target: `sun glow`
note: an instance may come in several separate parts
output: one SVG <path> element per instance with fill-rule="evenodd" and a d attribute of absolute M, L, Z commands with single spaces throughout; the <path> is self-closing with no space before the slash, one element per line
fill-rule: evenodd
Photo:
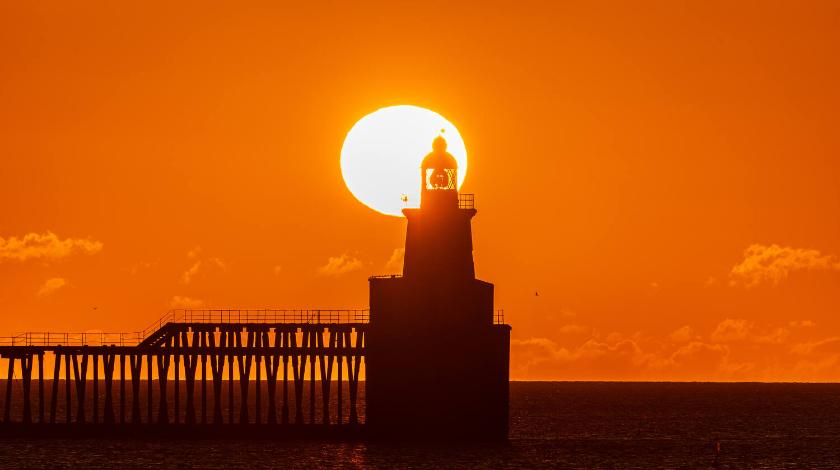
<path fill-rule="evenodd" d="M 421 182 L 420 167 L 422 160 L 432 149 L 432 141 L 439 135 L 443 135 L 447 142 L 447 149 L 458 162 L 458 188 L 463 184 L 467 170 L 467 156 L 464 143 L 456 127 L 441 115 L 430 110 L 410 105 L 399 105 L 380 109 L 360 119 L 347 134 L 341 152 L 341 169 L 345 183 L 352 194 L 361 202 L 380 213 L 402 217 L 402 209 L 406 207 L 419 207 Z"/>

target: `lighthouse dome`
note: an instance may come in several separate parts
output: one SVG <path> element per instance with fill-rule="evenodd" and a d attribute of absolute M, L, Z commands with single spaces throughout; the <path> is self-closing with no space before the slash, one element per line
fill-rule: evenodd
<path fill-rule="evenodd" d="M 421 166 L 423 168 L 442 169 L 457 169 L 458 165 L 456 159 L 451 154 L 447 152 L 447 145 L 446 140 L 441 136 L 439 136 L 434 139 L 432 146 L 433 150 L 423 159 Z"/>

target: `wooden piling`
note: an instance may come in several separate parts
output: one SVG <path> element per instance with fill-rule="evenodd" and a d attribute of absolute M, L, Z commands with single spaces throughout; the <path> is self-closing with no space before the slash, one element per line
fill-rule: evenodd
<path fill-rule="evenodd" d="M 38 385 L 39 393 L 39 423 L 44 424 L 45 422 L 45 397 L 44 370 L 44 366 L 43 362 L 44 356 L 43 352 L 38 353 L 38 375 L 39 387 Z"/>
<path fill-rule="evenodd" d="M 167 380 L 171 357 L 169 354 L 157 354 L 158 379 L 160 390 L 160 395 L 158 413 L 158 424 L 168 424 L 169 422 L 167 390 Z"/>
<path fill-rule="evenodd" d="M 57 352 L 56 351 L 54 365 L 54 373 L 52 387 L 50 411 L 50 424 L 56 424 L 57 404 L 61 362 L 62 358 L 61 353 Z"/>
<path fill-rule="evenodd" d="M 65 357 L 65 385 L 66 419 L 66 423 L 69 424 L 71 423 L 72 414 L 71 409 L 71 356 L 76 357 L 71 354 L 67 354 Z"/>
<path fill-rule="evenodd" d="M 142 354 L 133 354 L 129 356 L 129 363 L 131 374 L 132 402 L 132 407 L 131 420 L 132 424 L 141 424 L 140 395 L 140 384 L 142 368 L 143 358 Z"/>
<path fill-rule="evenodd" d="M 13 356 L 7 356 L 8 362 L 8 371 L 6 385 L 6 391 L 4 407 L 4 416 L 3 420 L 7 423 L 11 422 L 11 413 L 12 389 L 14 369 L 15 357 Z"/>
<path fill-rule="evenodd" d="M 104 423 L 109 424 L 114 424 L 115 420 L 113 405 L 113 375 L 116 356 L 111 352 L 103 354 L 103 367 L 105 386 L 105 395 L 103 417 L 104 415 Z"/>
<path fill-rule="evenodd" d="M 76 422 L 82 424 L 86 422 L 85 404 L 87 377 L 88 355 L 83 353 L 80 361 L 80 356 L 75 353 L 72 357 L 73 369 L 76 388 L 77 406 L 77 413 Z"/>
<path fill-rule="evenodd" d="M 23 404 L 23 411 L 22 422 L 25 424 L 32 424 L 31 398 L 30 392 L 31 390 L 31 382 L 32 370 L 34 358 L 32 354 L 22 356 L 20 359 L 21 365 Z"/>
<path fill-rule="evenodd" d="M 93 381 L 92 396 L 93 402 L 92 419 L 94 424 L 98 424 L 99 420 L 99 388 L 98 384 L 99 370 L 99 354 L 93 354 Z"/>

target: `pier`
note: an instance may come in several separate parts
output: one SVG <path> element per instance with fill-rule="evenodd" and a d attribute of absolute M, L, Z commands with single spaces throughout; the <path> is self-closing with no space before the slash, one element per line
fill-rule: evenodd
<path fill-rule="evenodd" d="M 6 378 L 3 406 L 3 425 L 52 425 L 59 424 L 150 425 L 251 425 L 359 428 L 358 397 L 360 371 L 366 355 L 365 338 L 369 320 L 369 310 L 174 310 L 146 330 L 133 333 L 26 333 L 0 339 L 0 358 L 5 364 Z"/>

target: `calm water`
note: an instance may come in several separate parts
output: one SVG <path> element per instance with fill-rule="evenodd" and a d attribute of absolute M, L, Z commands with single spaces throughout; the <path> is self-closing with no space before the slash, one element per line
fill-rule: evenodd
<path fill-rule="evenodd" d="M 715 439 L 721 442 L 720 468 L 840 468 L 840 384 L 679 384 L 657 383 L 511 383 L 511 435 L 508 443 L 455 445 L 360 443 L 302 441 L 130 440 L 38 440 L 0 439 L 0 468 L 132 468 L 151 467 L 174 468 L 281 468 L 475 468 L 711 468 Z"/>

